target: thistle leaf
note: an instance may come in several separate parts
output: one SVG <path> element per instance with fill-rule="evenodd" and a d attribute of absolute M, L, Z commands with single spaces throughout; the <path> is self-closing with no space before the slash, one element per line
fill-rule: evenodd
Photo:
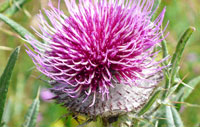
<path fill-rule="evenodd" d="M 172 67 L 171 72 L 171 82 L 173 83 L 176 77 L 176 73 L 177 74 L 180 62 L 183 52 L 188 41 L 192 34 L 195 30 L 195 28 L 193 27 L 189 27 L 184 33 L 180 39 L 178 43 L 174 54 L 173 55 L 171 62 Z"/>
<path fill-rule="evenodd" d="M 37 96 L 34 100 L 32 104 L 29 108 L 27 113 L 25 117 L 25 121 L 23 125 L 23 127 L 35 127 L 36 126 L 36 122 L 39 110 L 39 106 L 40 102 L 39 97 L 39 91 L 41 90 L 38 90 L 38 92 Z"/>
<path fill-rule="evenodd" d="M 1 93 L 0 102 L 0 122 L 1 124 L 2 120 L 4 108 L 5 103 L 8 90 L 11 77 L 16 61 L 17 60 L 20 49 L 20 47 L 17 47 L 13 52 L 10 57 L 6 67 L 3 73 L 0 78 L 0 95 Z"/>
<path fill-rule="evenodd" d="M 36 37 L 30 33 L 30 32 L 20 25 L 11 19 L 6 16 L 2 15 L 1 13 L 0 15 L 0 20 L 1 20 L 11 27 L 14 31 L 18 33 L 21 37 L 25 39 L 25 36 L 28 35 L 34 38 Z"/>

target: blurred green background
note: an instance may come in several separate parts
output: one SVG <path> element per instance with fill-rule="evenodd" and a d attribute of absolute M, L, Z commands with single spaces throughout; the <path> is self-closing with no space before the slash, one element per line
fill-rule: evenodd
<path fill-rule="evenodd" d="M 4 114 L 4 120 L 8 125 L 10 127 L 16 127 L 21 126 L 24 120 L 24 115 L 31 104 L 36 95 L 39 84 L 44 88 L 50 87 L 42 81 L 38 80 L 40 74 L 33 68 L 34 66 L 31 60 L 28 56 L 25 51 L 25 42 L 19 39 L 18 35 L 13 32 L 9 27 L 2 22 L 0 22 L 0 75 L 6 65 L 8 58 L 12 50 L 16 47 L 21 45 L 21 50 L 19 58 L 15 67 L 10 86 L 8 96 L 5 113 Z M 162 0 L 162 6 L 166 6 L 167 8 L 164 24 L 166 24 L 168 20 L 170 22 L 166 31 L 171 33 L 167 36 L 167 41 L 170 52 L 171 55 L 175 49 L 177 41 L 186 28 L 190 26 L 194 26 L 197 30 L 189 41 L 186 48 L 184 53 L 184 57 L 182 58 L 180 74 L 182 79 L 185 76 L 184 82 L 187 82 L 200 74 L 200 0 Z M 41 101 L 39 114 L 38 119 L 38 127 L 68 127 L 78 125 L 76 121 L 70 118 L 66 118 L 67 110 L 58 105 L 53 102 L 45 102 Z M 3 12 L 14 20 L 26 28 L 33 32 L 30 28 L 30 26 L 37 28 L 37 20 L 36 15 L 40 9 L 44 8 L 48 8 L 48 0 L 25 0 L 26 2 L 24 6 L 15 8 L 16 10 L 11 13 L 9 12 Z M 185 127 L 200 126 L 200 108 L 198 107 L 185 106 L 181 111 L 181 116 L 184 121 Z M 200 83 L 191 95 L 187 100 L 188 103 L 195 104 L 200 104 Z M 66 10 L 65 6 L 63 1 L 61 2 L 62 8 Z M 6 1 L 7 0 L 0 0 L 0 5 Z M 52 0 L 55 5 L 57 5 L 57 0 Z M 92 127 L 97 125 L 93 124 L 87 125 Z"/>

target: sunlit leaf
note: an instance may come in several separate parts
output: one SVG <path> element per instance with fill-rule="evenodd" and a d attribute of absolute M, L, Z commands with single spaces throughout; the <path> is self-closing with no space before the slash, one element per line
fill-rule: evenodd
<path fill-rule="evenodd" d="M 0 122 L 1 124 L 3 114 L 4 108 L 5 103 L 7 94 L 10 81 L 11 77 L 16 61 L 17 60 L 20 49 L 20 47 L 17 47 L 11 55 L 4 71 L 0 78 L 0 95 L 1 93 L 0 100 Z"/>

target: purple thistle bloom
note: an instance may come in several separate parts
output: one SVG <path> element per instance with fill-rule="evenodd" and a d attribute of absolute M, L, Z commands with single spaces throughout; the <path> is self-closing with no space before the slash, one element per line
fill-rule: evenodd
<path fill-rule="evenodd" d="M 62 103 L 71 110 L 77 112 L 94 116 L 99 115 L 107 116 L 119 114 L 131 111 L 137 111 L 146 103 L 154 89 L 162 77 L 160 71 L 163 69 L 158 65 L 165 60 L 156 61 L 155 59 L 158 53 L 153 51 L 156 46 L 163 40 L 161 26 L 164 16 L 165 8 L 161 13 L 153 22 L 151 20 L 155 10 L 152 10 L 154 2 L 153 0 L 93 0 L 79 0 L 79 5 L 73 0 L 65 0 L 66 5 L 70 16 L 66 16 L 62 10 L 60 10 L 60 4 L 57 9 L 49 1 L 50 10 L 44 10 L 48 20 L 44 17 L 42 13 L 38 15 L 40 19 L 40 32 L 35 30 L 36 34 L 43 40 L 43 43 L 29 36 L 26 37 L 28 42 L 35 50 L 28 49 L 27 52 L 35 64 L 38 70 L 48 77 L 54 82 L 52 90 L 57 96 L 58 103 Z"/>

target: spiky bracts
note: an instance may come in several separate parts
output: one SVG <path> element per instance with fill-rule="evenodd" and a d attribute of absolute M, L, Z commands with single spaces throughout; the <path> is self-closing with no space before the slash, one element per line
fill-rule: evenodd
<path fill-rule="evenodd" d="M 58 102 L 63 103 L 67 107 L 74 111 L 94 116 L 99 115 L 114 115 L 130 111 L 136 110 L 142 106 L 148 99 L 153 90 L 157 84 L 160 76 L 161 67 L 159 65 L 161 61 L 156 61 L 155 57 L 158 52 L 153 52 L 153 50 L 162 40 L 161 36 L 163 33 L 161 30 L 161 25 L 164 17 L 165 9 L 160 14 L 155 21 L 151 21 L 152 15 L 153 0 L 108 0 L 79 0 L 78 4 L 73 0 L 65 0 L 66 5 L 70 16 L 66 16 L 60 7 L 54 8 L 50 1 L 49 5 L 52 9 L 44 11 L 50 23 L 45 18 L 42 13 L 39 14 L 40 22 L 40 27 L 41 33 L 35 30 L 37 35 L 43 40 L 43 43 L 31 37 L 27 36 L 27 40 L 35 50 L 28 49 L 27 52 L 32 59 L 38 70 L 57 83 L 53 85 L 52 91 L 56 93 Z"/>

